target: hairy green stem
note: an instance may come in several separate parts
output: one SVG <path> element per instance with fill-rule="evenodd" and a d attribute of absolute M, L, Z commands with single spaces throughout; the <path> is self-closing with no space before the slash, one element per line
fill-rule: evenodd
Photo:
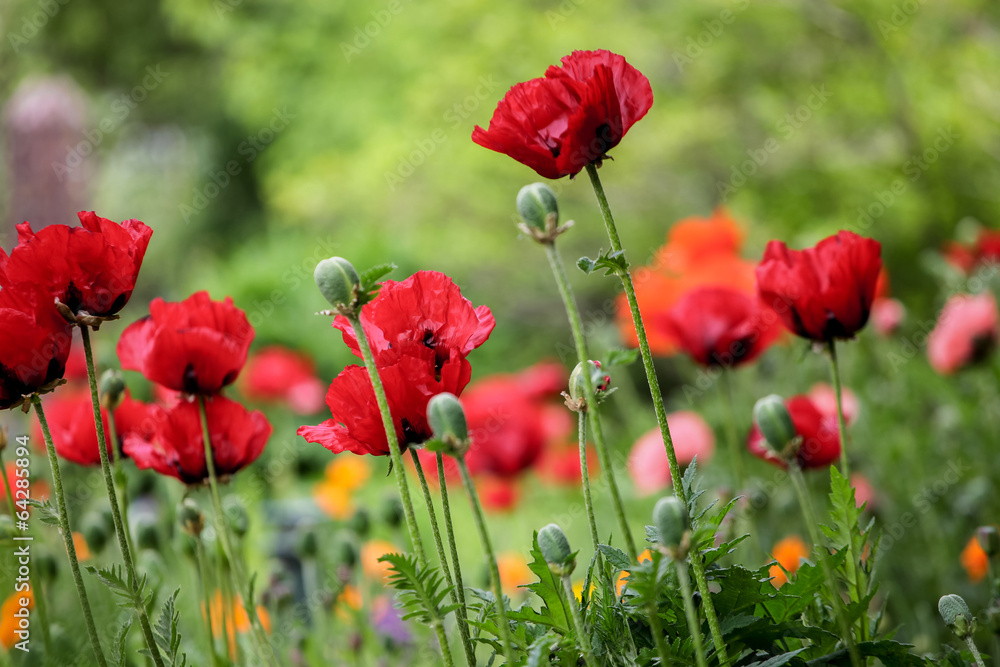
<path fill-rule="evenodd" d="M 461 477 L 472 507 L 474 520 L 488 564 L 500 619 L 499 623 L 504 644 L 506 661 L 512 665 L 513 659 L 512 641 L 498 566 L 481 506 L 475 486 L 469 474 L 464 453 L 455 456 Z"/>
<path fill-rule="evenodd" d="M 631 560 L 637 560 L 638 554 L 625 514 L 612 463 L 604 437 L 592 378 L 589 372 L 582 373 L 587 414 L 600 465 L 607 482 L 618 525 Z M 562 260 L 555 247 L 554 242 L 544 244 L 549 263 L 568 317 L 577 353 L 578 361 L 585 368 L 590 359 L 579 309 L 566 273 Z M 589 518 L 592 524 L 596 526 L 596 520 L 592 507 L 588 507 Z"/>
<path fill-rule="evenodd" d="M 971 635 L 967 635 L 964 639 L 978 666 L 979 667 L 985 667 L 985 665 L 981 655 Z"/>
<path fill-rule="evenodd" d="M 579 606 L 576 599 L 570 577 L 567 575 L 560 577 L 566 594 L 571 613 L 571 617 L 573 624 L 575 633 L 578 640 L 585 663 L 589 667 L 596 667 L 596 663 L 593 656 L 590 642 L 585 630 L 585 626 L 581 614 Z"/>
<path fill-rule="evenodd" d="M 586 168 L 602 213 L 612 251 L 621 253 L 626 269 L 617 272 L 622 283 L 633 322 L 656 416 L 667 457 L 674 494 L 687 505 L 687 497 L 683 488 L 681 473 L 669 429 L 662 395 L 637 300 L 635 289 L 613 217 L 595 165 L 591 162 Z M 729 667 L 730 662 L 699 553 L 691 553 L 690 566 L 700 593 L 720 664 Z"/>
<path fill-rule="evenodd" d="M 391 412 L 382 382 L 366 335 L 358 314 L 354 313 L 349 318 L 371 382 L 386 434 L 394 474 L 404 509 L 405 520 L 413 548 L 420 564 L 426 566 L 427 561 L 416 520 L 405 474 L 402 457 Z"/>
<path fill-rule="evenodd" d="M 58 460 L 40 398 L 34 394 L 32 400 L 42 431 L 52 472 L 54 491 L 56 498 L 60 532 L 63 537 L 74 581 L 83 612 L 85 625 L 99 667 L 107 667 L 107 662 L 97 632 L 87 594 L 80 570 L 69 519 Z"/>
<path fill-rule="evenodd" d="M 585 506 L 588 516 L 593 546 L 595 553 L 599 552 L 599 535 L 597 529 L 591 494 L 587 456 L 586 437 L 587 419 L 586 414 L 587 410 L 581 410 L 578 415 L 579 451 L 581 474 Z"/>
<path fill-rule="evenodd" d="M 446 534 L 448 539 L 455 579 L 457 597 L 460 605 L 458 612 L 459 627 L 463 642 L 466 646 L 466 654 L 471 667 L 476 666 L 475 648 L 472 643 L 468 623 L 467 610 L 464 585 L 452 520 L 442 452 L 435 452 L 436 460 Z"/>
<path fill-rule="evenodd" d="M 683 598 L 687 622 L 694 646 L 696 659 L 698 667 L 707 667 L 707 663 L 702 640 L 701 625 L 693 602 L 691 585 L 686 561 L 678 560 L 675 563 L 682 598 Z"/>

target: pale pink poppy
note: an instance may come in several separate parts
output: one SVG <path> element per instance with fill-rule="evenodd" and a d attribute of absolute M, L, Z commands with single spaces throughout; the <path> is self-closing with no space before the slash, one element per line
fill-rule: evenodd
<path fill-rule="evenodd" d="M 628 471 L 637 489 L 641 494 L 646 495 L 659 491 L 671 484 L 671 477 L 667 458 L 659 428 L 654 428 L 639 438 L 634 445 L 628 458 Z M 712 459 L 715 447 L 715 439 L 712 430 L 697 413 L 690 411 L 680 411 L 669 414 L 667 419 L 679 464 L 686 467 L 697 456 L 698 463 L 703 465 Z"/>
<path fill-rule="evenodd" d="M 809 391 L 808 396 L 820 413 L 827 417 L 837 418 L 836 394 L 832 386 L 825 383 L 816 383 Z M 842 386 L 842 401 L 845 421 L 849 424 L 855 421 L 860 412 L 860 403 L 856 395 L 848 388 Z"/>
<path fill-rule="evenodd" d="M 905 308 L 899 300 L 891 298 L 878 298 L 873 302 L 871 313 L 871 318 L 872 324 L 875 330 L 880 336 L 887 337 L 892 335 L 900 325 L 905 318 L 906 312 Z"/>
<path fill-rule="evenodd" d="M 856 504 L 859 508 L 867 502 L 867 510 L 873 510 L 877 503 L 877 495 L 874 487 L 865 475 L 856 472 L 851 474 L 850 478 L 850 482 L 855 492 L 855 496 Z"/>
<path fill-rule="evenodd" d="M 930 364 L 938 373 L 949 374 L 986 357 L 996 344 L 1000 331 L 996 301 L 990 293 L 976 295 L 955 295 L 947 301 L 934 328 L 928 337 L 927 352 Z"/>

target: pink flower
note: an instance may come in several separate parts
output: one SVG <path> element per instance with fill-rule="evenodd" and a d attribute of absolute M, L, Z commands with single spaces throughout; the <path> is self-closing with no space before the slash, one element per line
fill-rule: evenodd
<path fill-rule="evenodd" d="M 872 324 L 877 333 L 883 337 L 888 337 L 893 334 L 905 318 L 906 314 L 906 310 L 902 303 L 898 300 L 893 298 L 877 298 L 873 303 L 871 313 Z"/>
<path fill-rule="evenodd" d="M 825 383 L 818 383 L 813 385 L 807 395 L 814 405 L 824 417 L 837 419 L 836 397 L 833 386 Z M 856 420 L 860 412 L 860 402 L 854 393 L 846 387 L 842 387 L 842 401 L 845 421 L 849 424 Z"/>
<path fill-rule="evenodd" d="M 856 504 L 859 508 L 867 503 L 867 509 L 872 510 L 877 503 L 877 499 L 876 490 L 867 477 L 860 473 L 855 472 L 850 475 L 850 482 L 855 491 L 855 496 Z"/>
<path fill-rule="evenodd" d="M 1000 331 L 997 306 L 994 298 L 989 292 L 977 295 L 957 295 L 950 298 L 945 305 L 934 328 L 928 338 L 927 351 L 930 364 L 940 374 L 949 374 L 987 357 L 997 342 Z"/>
<path fill-rule="evenodd" d="M 631 450 L 628 461 L 628 470 L 634 484 L 641 494 L 646 495 L 662 490 L 672 482 L 667 457 L 659 429 L 655 428 L 639 438 Z M 714 453 L 715 439 L 712 430 L 697 413 L 689 411 L 678 411 L 668 415 L 668 423 L 680 466 L 687 466 L 696 456 L 700 465 L 711 460 Z"/>

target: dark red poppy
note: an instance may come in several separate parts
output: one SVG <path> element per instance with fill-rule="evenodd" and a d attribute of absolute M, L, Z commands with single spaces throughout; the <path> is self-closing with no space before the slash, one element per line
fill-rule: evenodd
<path fill-rule="evenodd" d="M 799 251 L 791 250 L 781 241 L 772 241 L 768 244 L 762 261 L 756 270 L 759 294 L 764 302 L 778 313 L 786 327 L 795 334 L 811 340 L 823 342 L 838 338 L 851 338 L 866 324 L 874 298 L 881 265 L 880 242 L 846 231 L 840 231 L 835 235 L 822 240 L 815 247 Z"/>
<path fill-rule="evenodd" d="M 114 316 L 125 306 L 132 293 L 152 231 L 148 226 L 137 220 L 126 220 L 119 224 L 98 216 L 93 212 L 79 212 L 81 227 L 50 225 L 34 234 L 28 221 L 17 225 L 18 243 L 9 256 L 0 248 L 0 285 L 4 288 L 27 284 L 39 286 L 67 307 L 72 313 L 103 317 Z"/>
<path fill-rule="evenodd" d="M 804 469 L 825 467 L 839 459 L 841 449 L 836 416 L 823 414 L 814 404 L 807 395 L 800 395 L 784 400 L 797 433 L 803 440 L 797 455 L 798 465 Z M 747 444 L 749 451 L 755 456 L 783 468 L 785 464 L 767 444 L 756 424 L 749 434 Z"/>
<path fill-rule="evenodd" d="M 284 402 L 294 411 L 299 414 L 312 414 L 322 409 L 325 387 L 317 376 L 314 361 L 307 355 L 281 346 L 276 345 L 262 348 L 248 360 L 246 368 L 241 377 L 240 386 L 245 396 L 252 400 L 266 402 Z"/>
<path fill-rule="evenodd" d="M 671 309 L 662 315 L 661 327 L 676 339 L 680 347 L 702 366 L 734 367 L 752 361 L 773 343 L 781 332 L 780 320 L 775 312 L 767 307 L 755 296 L 728 287 L 700 287 L 687 292 Z"/>
<path fill-rule="evenodd" d="M 419 271 L 402 282 L 386 281 L 382 284 L 377 297 L 362 308 L 360 318 L 379 365 L 386 364 L 415 348 L 429 348 L 435 351 L 435 365 L 439 368 L 450 359 L 463 358 L 486 341 L 495 326 L 495 319 L 487 306 L 474 307 L 469 300 L 462 296 L 460 289 L 447 275 L 433 271 Z M 343 332 L 344 341 L 358 357 L 362 356 L 351 325 L 345 316 L 338 316 L 332 325 Z"/>
<path fill-rule="evenodd" d="M 133 432 L 125 435 L 123 449 L 125 454 L 131 457 L 140 469 L 153 469 L 162 474 L 174 477 L 187 484 L 201 483 L 208 478 L 198 400 L 183 400 L 168 408 L 155 406 L 153 420 L 160 423 L 153 433 Z M 261 454 L 272 432 L 272 426 L 261 412 L 248 410 L 239 403 L 221 396 L 212 396 L 205 399 L 210 441 L 216 471 L 219 476 L 232 475 L 255 461 Z"/>
<path fill-rule="evenodd" d="M 645 115 L 653 103 L 652 89 L 647 78 L 618 55 L 605 50 L 575 51 L 562 59 L 562 67 L 550 66 L 543 77 L 514 85 L 499 103 L 486 130 L 476 125 L 471 139 L 483 147 L 505 154 L 533 169 L 543 177 L 553 179 L 578 173 L 590 163 L 600 163 L 621 140 L 633 124 Z"/>
<path fill-rule="evenodd" d="M 63 377 L 72 341 L 72 328 L 56 311 L 48 301 L 49 297 L 36 289 L 20 288 L 2 288 L 0 292 L 0 409 L 7 409 L 21 404 L 26 396 L 49 388 Z"/>
<path fill-rule="evenodd" d="M 146 378 L 173 390 L 193 394 L 212 394 L 234 381 L 245 363 L 254 332 L 244 312 L 234 306 L 231 298 L 213 302 L 205 291 L 194 293 L 182 302 L 167 302 L 157 297 L 150 305 L 150 315 L 128 326 L 118 341 L 117 352 L 123 369 L 140 371 Z"/>
<path fill-rule="evenodd" d="M 407 445 L 423 443 L 433 435 L 426 418 L 427 404 L 433 396 L 443 392 L 459 395 L 468 382 L 471 370 L 465 358 L 451 358 L 438 368 L 434 349 L 419 346 L 378 369 L 393 419 L 400 448 L 405 449 Z M 301 426 L 296 432 L 308 441 L 320 444 L 335 453 L 350 451 L 356 454 L 390 455 L 388 442 L 369 376 L 364 366 L 346 367 L 332 382 L 325 398 L 333 417 L 316 426 Z"/>

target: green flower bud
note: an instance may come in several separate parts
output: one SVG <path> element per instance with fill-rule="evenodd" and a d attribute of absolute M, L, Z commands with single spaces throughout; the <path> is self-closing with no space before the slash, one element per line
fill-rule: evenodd
<path fill-rule="evenodd" d="M 185 498 L 181 503 L 178 509 L 178 520 L 183 531 L 187 534 L 193 537 L 199 537 L 204 528 L 204 516 L 196 502 L 191 498 Z"/>
<path fill-rule="evenodd" d="M 542 555 L 552 572 L 558 576 L 569 576 L 575 568 L 576 562 L 575 555 L 571 550 L 569 543 L 562 529 L 557 524 L 549 524 L 538 531 L 537 538 L 538 545 Z"/>
<path fill-rule="evenodd" d="M 773 394 L 757 400 L 753 410 L 753 419 L 767 442 L 773 449 L 780 452 L 798 435 L 788 410 L 783 400 L 780 396 Z"/>
<path fill-rule="evenodd" d="M 569 383 L 569 399 L 567 403 L 571 409 L 578 411 L 586 408 L 586 380 L 584 373 L 589 371 L 591 383 L 595 393 L 595 398 L 599 404 L 610 389 L 611 377 L 603 372 L 599 361 L 587 361 L 586 366 L 582 363 L 577 364 L 570 376 Z"/>
<path fill-rule="evenodd" d="M 360 286 L 360 279 L 355 269 L 346 259 L 339 257 L 332 257 L 321 261 L 317 265 L 314 272 L 314 279 L 321 293 L 334 307 L 353 307 L 356 303 Z"/>
<path fill-rule="evenodd" d="M 142 519 L 136 522 L 136 543 L 140 549 L 153 550 L 158 550 L 160 545 L 160 535 L 155 521 L 148 519 Z"/>
<path fill-rule="evenodd" d="M 558 224 L 558 202 L 554 191 L 547 185 L 543 183 L 535 183 L 522 187 L 517 196 L 516 203 L 517 211 L 528 227 L 543 232 L 552 231 Z"/>
<path fill-rule="evenodd" d="M 379 515 L 380 520 L 386 524 L 391 528 L 397 528 L 401 526 L 404 520 L 404 509 L 400 498 L 396 495 L 387 496 L 380 506 Z"/>
<path fill-rule="evenodd" d="M 101 552 L 107 544 L 110 534 L 107 524 L 102 515 L 97 513 L 92 512 L 83 517 L 80 530 L 89 548 L 95 553 Z"/>
<path fill-rule="evenodd" d="M 363 538 L 367 537 L 370 532 L 371 523 L 369 513 L 363 508 L 359 508 L 350 519 L 347 526 L 352 529 L 358 536 Z"/>
<path fill-rule="evenodd" d="M 676 548 L 681 546 L 689 526 L 689 519 L 687 509 L 682 501 L 675 496 L 669 496 L 660 499 L 655 506 L 653 512 L 653 523 L 660 535 L 660 543 L 665 547 Z"/>
<path fill-rule="evenodd" d="M 107 410 L 114 410 L 121 404 L 124 399 L 126 387 L 123 375 L 120 370 L 114 369 L 108 369 L 102 375 L 99 382 L 100 398 L 100 403 L 103 408 Z"/>
<path fill-rule="evenodd" d="M 938 606 L 939 612 L 946 624 L 958 638 L 963 639 L 973 633 L 975 629 L 975 619 L 964 599 L 960 596 L 953 594 L 941 596 Z"/>
<path fill-rule="evenodd" d="M 979 543 L 986 555 L 991 558 L 1000 553 L 1000 533 L 995 526 L 982 526 L 976 529 L 976 536 Z"/>
<path fill-rule="evenodd" d="M 440 440 L 455 448 L 464 447 L 468 440 L 468 429 L 463 407 L 456 396 L 450 393 L 441 393 L 431 398 L 428 404 L 427 412 L 428 420 L 435 438 Z"/>

